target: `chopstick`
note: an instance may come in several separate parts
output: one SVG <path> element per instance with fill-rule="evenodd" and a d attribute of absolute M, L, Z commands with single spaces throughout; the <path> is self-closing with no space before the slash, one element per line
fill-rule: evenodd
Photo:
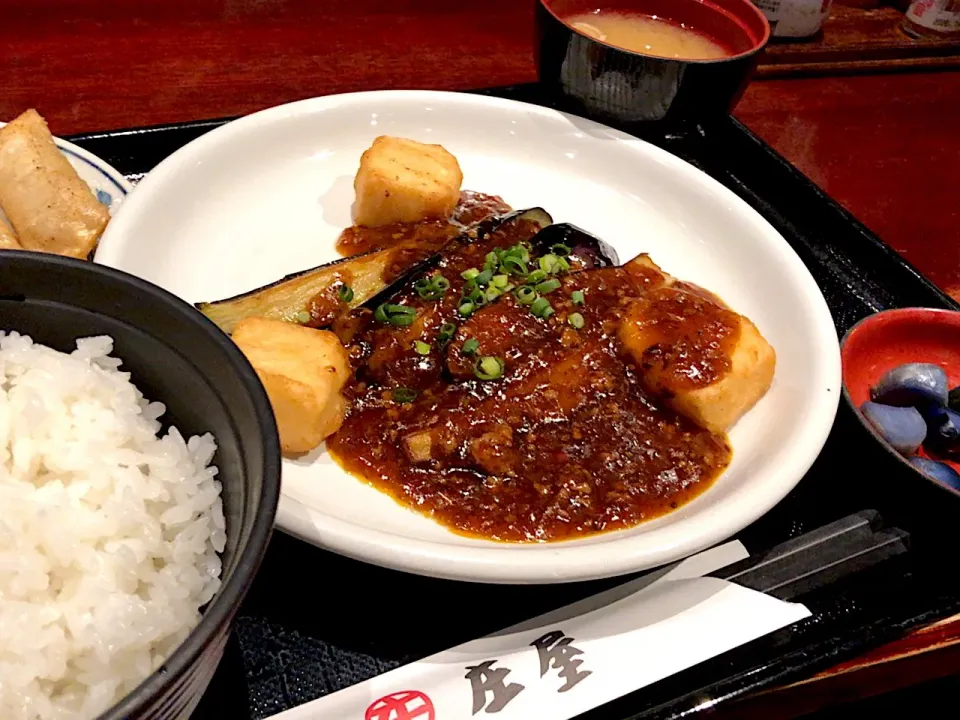
<path fill-rule="evenodd" d="M 897 528 L 884 528 L 882 517 L 874 510 L 863 510 L 716 571 L 708 576 L 727 580 L 787 601 L 792 600 L 909 551 L 909 533 Z M 745 670 L 728 675 L 708 685 L 698 685 L 667 701 L 656 703 L 631 716 L 635 720 L 643 718 L 670 718 L 674 720 L 692 715 L 723 702 L 763 688 L 774 679 L 744 681 L 753 671 Z M 796 671 L 788 669 L 779 675 L 777 682 L 785 682 L 794 677 Z M 704 679 L 693 675 L 698 684 Z M 593 718 L 594 714 L 588 713 L 583 716 Z"/>
<path fill-rule="evenodd" d="M 896 528 L 883 529 L 881 516 L 874 510 L 863 510 L 783 543 L 767 551 L 721 569 L 710 575 L 785 600 L 790 600 L 825 586 L 849 575 L 866 569 L 909 550 L 909 533 Z"/>

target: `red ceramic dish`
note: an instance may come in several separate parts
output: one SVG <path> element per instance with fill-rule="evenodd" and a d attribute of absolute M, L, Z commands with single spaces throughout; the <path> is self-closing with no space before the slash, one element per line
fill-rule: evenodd
<path fill-rule="evenodd" d="M 863 418 L 858 409 L 865 402 L 870 399 L 870 390 L 885 372 L 899 365 L 912 362 L 934 363 L 946 370 L 950 388 L 960 385 L 960 312 L 927 308 L 906 308 L 880 312 L 867 317 L 851 328 L 842 341 L 841 352 L 844 396 L 853 408 L 864 427 L 890 452 L 917 474 L 956 495 L 960 493 L 931 480 L 917 471 L 895 450 L 884 441 Z M 955 469 L 960 471 L 960 463 L 948 462 Z"/>

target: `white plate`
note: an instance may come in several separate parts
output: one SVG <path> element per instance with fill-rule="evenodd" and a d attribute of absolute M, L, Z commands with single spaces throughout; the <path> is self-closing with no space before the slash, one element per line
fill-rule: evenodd
<path fill-rule="evenodd" d="M 534 106 L 465 94 L 416 91 L 385 91 L 311 99 L 263 111 L 208 133 L 172 155 L 141 181 L 105 234 L 94 260 L 137 274 L 192 302 L 227 297 L 338 257 L 332 245 L 340 230 L 351 223 L 352 181 L 362 151 L 381 133 L 443 144 L 460 159 L 466 188 L 501 194 L 514 208 L 541 205 L 559 222 L 570 221 L 613 243 L 623 261 L 644 250 L 668 272 L 713 290 L 757 324 L 779 354 L 775 382 L 768 395 L 733 429 L 734 462 L 712 488 L 673 514 L 629 530 L 555 544 L 509 545 L 457 536 L 340 470 L 324 451 L 314 452 L 307 460 L 285 461 L 278 527 L 319 546 L 379 565 L 446 578 L 491 582 L 542 583 L 590 579 L 636 571 L 673 561 L 722 541 L 764 514 L 794 487 L 819 453 L 834 419 L 839 400 L 840 362 L 836 330 L 816 282 L 781 236 L 742 200 L 697 169 L 658 148 L 598 124 Z"/>
<path fill-rule="evenodd" d="M 106 205 L 112 215 L 116 213 L 127 194 L 132 190 L 132 186 L 124 176 L 103 160 L 82 148 L 60 138 L 54 137 L 55 143 L 75 169 L 80 177 L 91 187 L 100 202 Z M 0 122 L 0 127 L 6 126 L 6 122 Z"/>

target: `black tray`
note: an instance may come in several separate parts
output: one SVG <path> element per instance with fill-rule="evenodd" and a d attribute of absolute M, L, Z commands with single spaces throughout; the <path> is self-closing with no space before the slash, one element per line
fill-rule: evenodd
<path fill-rule="evenodd" d="M 259 576 L 241 610 L 225 658 L 195 718 L 262 718 L 617 584 L 625 579 L 542 587 L 477 585 L 429 579 L 381 569 L 325 552 L 276 532 Z M 912 552 L 801 599 L 814 615 L 804 621 L 585 714 L 583 720 L 684 717 L 765 687 L 797 680 L 920 626 L 960 611 L 960 575 L 953 570 L 955 557 L 949 522 L 960 507 L 951 497 L 912 477 L 870 443 L 847 407 L 843 405 L 823 453 L 797 488 L 772 511 L 737 536 L 753 554 L 859 509 L 876 508 L 888 522 L 912 532 Z M 691 163 L 739 194 L 781 232 L 806 264 L 823 291 L 841 337 L 858 319 L 878 310 L 905 306 L 958 307 L 954 302 L 736 120 L 726 118 L 675 136 L 645 134 L 645 138 Z M 211 121 L 86 135 L 70 139 L 108 161 L 135 182 L 175 149 L 228 120 Z M 479 92 L 546 105 L 535 86 L 516 86 Z"/>

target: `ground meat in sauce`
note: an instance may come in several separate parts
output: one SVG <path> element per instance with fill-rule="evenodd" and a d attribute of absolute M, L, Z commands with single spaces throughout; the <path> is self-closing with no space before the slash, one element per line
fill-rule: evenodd
<path fill-rule="evenodd" d="M 644 393 L 635 367 L 618 348 L 617 331 L 626 308 L 649 290 L 623 267 L 560 275 L 561 287 L 547 295 L 556 313 L 547 320 L 537 318 L 509 292 L 465 321 L 456 315 L 464 269 L 482 267 L 485 254 L 495 247 L 507 248 L 536 230 L 517 223 L 444 259 L 437 268 L 453 285 L 441 301 L 424 301 L 409 289 L 394 300 L 418 308 L 415 323 L 402 329 L 371 322 L 353 330 L 350 350 L 357 374 L 346 391 L 352 407 L 340 431 L 327 442 L 337 462 L 397 499 L 461 533 L 506 541 L 561 540 L 634 525 L 670 511 L 704 491 L 729 463 L 731 452 L 725 437 L 701 429 L 662 407 Z M 484 382 L 471 373 L 477 356 L 491 354 L 504 359 L 503 378 Z M 451 320 L 460 326 L 448 344 L 437 339 L 440 327 Z M 473 357 L 463 355 L 464 342 L 472 338 L 480 344 Z M 567 319 L 575 311 L 584 318 L 583 327 L 575 331 Z M 412 402 L 396 402 L 398 390 L 417 393 Z M 570 293 L 583 292 L 586 302 L 574 306 Z M 427 355 L 416 351 L 417 340 L 430 346 Z"/>
<path fill-rule="evenodd" d="M 417 223 L 401 223 L 375 228 L 352 226 L 342 232 L 336 243 L 336 250 L 345 256 L 352 256 L 378 249 L 409 242 L 440 248 L 445 240 L 453 238 L 465 227 L 492 216 L 507 212 L 511 209 L 499 197 L 470 191 L 463 191 L 458 204 L 450 220 L 434 220 Z"/>

